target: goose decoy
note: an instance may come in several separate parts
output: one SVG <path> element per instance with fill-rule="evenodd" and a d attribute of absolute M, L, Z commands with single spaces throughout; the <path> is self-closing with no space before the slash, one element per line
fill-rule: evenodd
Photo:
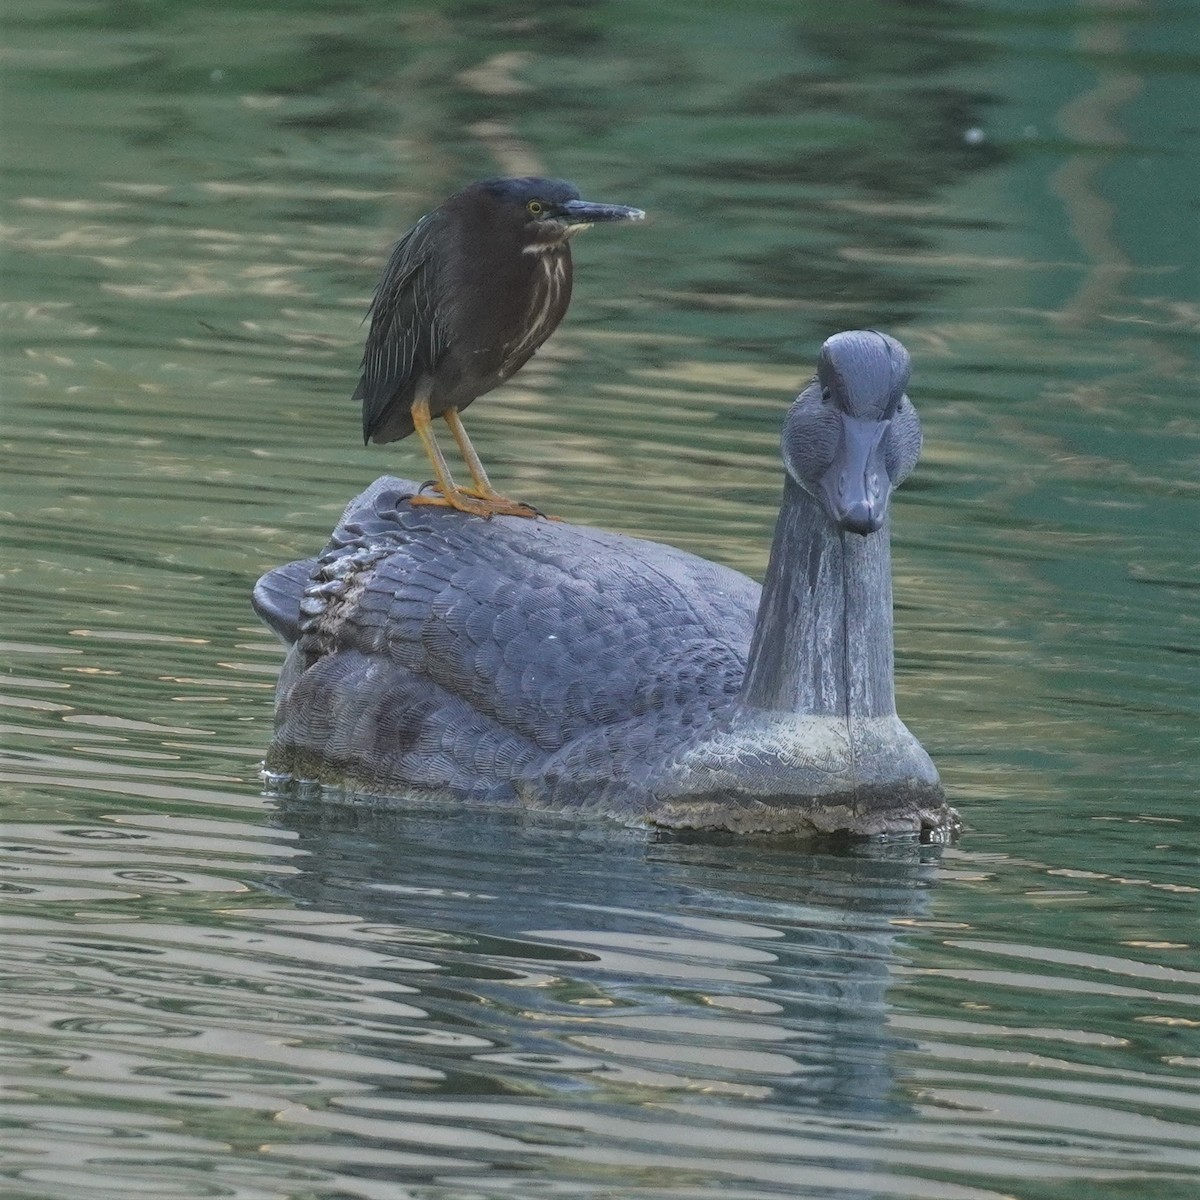
<path fill-rule="evenodd" d="M 414 496 L 414 504 L 447 506 L 476 515 L 537 516 L 535 508 L 501 496 L 492 486 L 460 419 L 462 409 L 515 374 L 556 329 L 568 309 L 572 288 L 571 236 L 595 223 L 643 220 L 643 210 L 582 200 L 576 187 L 564 181 L 532 177 L 487 179 L 467 186 L 422 218 L 395 246 L 373 298 L 360 380 L 353 399 L 362 401 L 364 442 L 388 443 L 416 432 L 433 467 L 437 494 Z M 471 488 L 457 487 L 433 434 L 433 417 L 445 419 L 473 480 Z"/>
<path fill-rule="evenodd" d="M 896 715 L 894 702 L 892 588 L 888 514 L 891 491 L 913 470 L 922 443 L 918 416 L 905 391 L 911 366 L 904 346 L 882 333 L 855 330 L 829 339 L 821 349 L 817 376 L 791 405 L 782 430 L 783 498 L 764 584 L 691 554 L 652 542 L 567 524 L 500 518 L 490 523 L 443 509 L 413 506 L 414 484 L 385 476 L 352 501 L 322 554 L 266 573 L 255 588 L 255 610 L 289 647 L 277 692 L 275 735 L 265 763 L 269 779 L 317 780 L 352 793 L 398 798 L 427 797 L 604 814 L 649 825 L 754 832 L 920 833 L 940 837 L 957 825 L 928 755 Z"/>

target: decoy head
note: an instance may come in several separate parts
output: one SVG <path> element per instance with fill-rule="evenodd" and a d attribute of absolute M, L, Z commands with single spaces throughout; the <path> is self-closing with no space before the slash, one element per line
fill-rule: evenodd
<path fill-rule="evenodd" d="M 645 218 L 643 210 L 626 206 L 593 202 L 581 199 L 577 187 L 565 181 L 535 177 L 507 177 L 481 181 L 473 186 L 483 200 L 482 211 L 488 220 L 519 229 L 523 235 L 526 252 L 535 253 L 540 249 L 560 244 L 575 233 L 597 223 L 639 221 Z"/>
<path fill-rule="evenodd" d="M 910 373 L 910 356 L 898 341 L 874 330 L 838 333 L 824 343 L 820 352 L 817 378 L 798 395 L 785 420 L 782 442 L 783 459 L 789 475 L 802 489 L 819 502 L 836 528 L 866 536 L 883 527 L 892 490 L 914 469 L 921 447 L 920 421 L 905 392 Z"/>

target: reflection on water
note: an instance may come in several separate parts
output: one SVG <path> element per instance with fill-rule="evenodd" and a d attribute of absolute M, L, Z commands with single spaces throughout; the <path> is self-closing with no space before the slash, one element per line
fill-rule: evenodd
<path fill-rule="evenodd" d="M 160 1194 L 257 1196 L 284 1185 L 322 1195 L 385 1196 L 399 1184 L 436 1189 L 412 1194 L 689 1196 L 724 1178 L 742 1195 L 998 1197 L 1154 1178 L 1165 1194 L 1199 1165 L 1194 1122 L 1200 1091 L 1169 1065 L 1138 1067 L 1132 1040 L 1168 1047 L 1200 999 L 1200 972 L 1162 969 L 1138 958 L 1008 942 L 971 925 L 969 893 L 985 879 L 988 856 L 905 843 L 848 849 L 659 839 L 507 814 L 385 813 L 294 801 L 259 826 L 220 815 L 164 818 L 151 807 L 107 817 L 85 799 L 86 820 L 5 831 L 25 914 L 8 922 L 7 1069 L 21 1084 L 9 1107 L 8 1176 L 41 1195 L 119 1195 L 132 1186 Z M 1039 871 L 1027 863 L 1008 877 L 1036 885 Z"/>
<path fill-rule="evenodd" d="M 1197 544 L 1196 294 L 1196 14 L 1185 6 L 841 5 L 365 4 L 76 6 L 15 3 L 6 8 L 3 209 L 2 667 L 5 1155 L 0 1177 L 18 1196 L 447 1197 L 953 1197 L 1190 1198 L 1200 1171 L 1196 1029 Z M 351 396 L 367 297 L 391 238 L 464 180 L 501 171 L 558 173 L 652 213 L 636 239 L 581 238 L 573 311 L 537 360 L 472 411 L 472 433 L 500 485 L 574 519 L 662 539 L 760 574 L 778 501 L 778 424 L 824 336 L 842 326 L 883 325 L 912 349 L 927 452 L 895 504 L 900 711 L 931 751 L 969 827 L 958 847 L 781 845 L 656 839 L 631 831 L 430 810 L 393 815 L 264 801 L 257 788 L 279 650 L 249 614 L 248 588 L 261 571 L 318 547 L 347 498 L 383 471 L 419 472 L 417 447 L 360 448 Z"/>

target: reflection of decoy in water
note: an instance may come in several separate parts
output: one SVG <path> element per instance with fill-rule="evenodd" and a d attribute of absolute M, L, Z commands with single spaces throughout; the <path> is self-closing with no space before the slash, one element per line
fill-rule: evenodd
<path fill-rule="evenodd" d="M 564 524 L 509 520 L 486 522 L 410 504 L 415 485 L 384 477 L 351 504 L 322 555 L 266 574 L 255 589 L 255 609 L 291 647 L 277 693 L 276 731 L 267 766 L 277 774 L 317 779 L 373 794 L 413 794 L 592 811 L 669 826 L 754 831 L 944 831 L 955 824 L 932 763 L 894 712 L 889 504 L 891 490 L 914 468 L 922 439 L 916 412 L 905 394 L 910 360 L 902 345 L 877 332 L 851 332 L 825 342 L 816 378 L 791 406 L 783 430 L 784 494 L 765 583 L 660 544 Z"/>
<path fill-rule="evenodd" d="M 710 1094 L 714 1138 L 734 1112 L 751 1124 L 763 1119 L 762 1101 L 795 1113 L 893 1118 L 907 1105 L 893 1075 L 898 1039 L 885 998 L 898 961 L 895 939 L 929 912 L 941 848 L 902 841 L 822 845 L 615 832 L 600 839 L 573 820 L 501 810 L 331 805 L 295 792 L 278 798 L 272 820 L 291 835 L 292 869 L 266 880 L 301 925 L 294 952 L 313 965 L 314 988 L 420 1009 L 425 1037 L 379 1038 L 379 1012 L 365 1022 L 345 1005 L 346 1026 L 334 1029 L 341 1052 L 479 1080 L 476 1099 L 494 1098 L 496 1109 L 460 1118 L 468 1128 L 527 1119 L 510 1098 L 545 1083 L 585 1116 L 595 1102 L 614 1116 L 612 1089 L 588 1087 L 631 1064 L 676 1075 L 680 1095 Z M 863 1143 L 852 1137 L 842 1148 L 850 1173 L 862 1170 Z M 535 1141 L 552 1145 L 571 1132 L 551 1123 Z M 633 1121 L 646 1114 L 637 1088 L 626 1098 Z M 400 945 L 420 954 L 410 969 L 397 956 Z M 375 1077 L 396 1101 L 395 1078 Z M 545 1164 L 561 1180 L 561 1156 Z"/>
<path fill-rule="evenodd" d="M 364 441 L 391 442 L 416 432 L 434 468 L 438 495 L 415 497 L 412 503 L 441 505 L 480 515 L 536 516 L 535 509 L 500 496 L 492 486 L 458 416 L 472 401 L 512 377 L 553 333 L 568 309 L 572 287 L 570 236 L 594 223 L 643 219 L 641 209 L 583 201 L 572 184 L 541 178 L 501 178 L 472 183 L 422 218 L 395 247 L 375 293 L 356 400 L 362 400 Z M 472 488 L 456 487 L 432 431 L 432 418 L 441 415 L 449 426 L 472 477 Z"/>

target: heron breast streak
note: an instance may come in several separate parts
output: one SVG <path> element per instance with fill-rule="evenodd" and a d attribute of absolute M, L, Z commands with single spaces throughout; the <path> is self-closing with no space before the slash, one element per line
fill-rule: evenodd
<path fill-rule="evenodd" d="M 566 279 L 565 257 L 560 251 L 538 254 L 531 284 L 530 299 L 521 337 L 506 348 L 504 366 L 505 371 L 514 370 L 551 334 L 558 321 L 558 310 Z"/>

